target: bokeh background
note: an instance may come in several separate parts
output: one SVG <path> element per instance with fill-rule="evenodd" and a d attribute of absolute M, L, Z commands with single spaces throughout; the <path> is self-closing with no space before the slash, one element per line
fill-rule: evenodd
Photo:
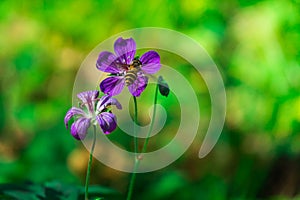
<path fill-rule="evenodd" d="M 210 154 L 203 159 L 198 159 L 197 155 L 201 142 L 201 134 L 205 127 L 199 129 L 199 138 L 178 161 L 159 171 L 138 175 L 133 199 L 283 199 L 300 198 L 300 64 L 300 2 L 296 0 L 258 1 L 254 0 L 202 1 L 193 0 L 165 1 L 125 1 L 117 0 L 111 1 L 81 0 L 51 1 L 42 0 L 26 1 L 15 1 L 1 0 L 0 5 L 0 131 L 0 183 L 24 184 L 22 183 L 41 184 L 52 182 L 77 186 L 84 184 L 88 156 L 88 152 L 82 144 L 71 137 L 69 131 L 65 129 L 63 122 L 64 115 L 71 105 L 73 82 L 81 63 L 91 50 L 102 41 L 115 34 L 129 29 L 146 26 L 154 26 L 163 27 L 179 31 L 191 37 L 204 47 L 214 60 L 223 76 L 227 94 L 227 116 L 223 132 L 216 146 Z M 124 199 L 131 174 L 119 172 L 105 166 L 95 160 L 92 173 L 91 183 L 114 189 L 118 194 L 117 199 Z M 196 92 L 202 100 L 201 115 L 205 121 L 210 118 L 209 98 L 204 84 L 194 81 Z M 119 130 L 110 137 L 124 147 L 132 144 Z M 176 67 L 192 81 L 197 79 L 194 71 L 178 63 Z M 177 112 L 166 99 L 160 98 L 170 114 L 176 116 Z M 176 129 L 178 124 L 168 123 L 169 130 Z M 171 135 L 165 134 L 160 141 L 168 141 Z M 165 142 L 149 143 L 154 148 Z M 11 190 L 12 187 L 1 187 L 0 191 Z M 171 95 L 169 102 L 176 102 Z"/>

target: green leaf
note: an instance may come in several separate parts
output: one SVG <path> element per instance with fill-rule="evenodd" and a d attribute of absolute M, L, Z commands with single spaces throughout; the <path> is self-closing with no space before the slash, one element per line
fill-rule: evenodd
<path fill-rule="evenodd" d="M 19 199 L 30 199 L 34 200 L 36 199 L 38 200 L 45 197 L 45 194 L 43 188 L 39 185 L 38 185 L 31 183 L 25 183 L 23 184 L 1 184 L 0 187 L 0 194 L 4 194 L 6 196 Z"/>
<path fill-rule="evenodd" d="M 89 186 L 89 193 L 91 194 L 106 195 L 113 194 L 117 194 L 119 193 L 115 190 L 111 188 L 101 186 L 97 185 L 93 185 Z M 81 187 L 81 193 L 84 193 L 85 192 L 85 188 L 83 187 Z"/>
<path fill-rule="evenodd" d="M 45 183 L 46 196 L 49 198 L 51 198 L 55 197 L 59 199 L 68 200 L 78 199 L 79 195 L 79 187 L 77 186 L 70 185 L 61 183 L 57 181 L 51 181 L 53 182 L 49 182 Z"/>

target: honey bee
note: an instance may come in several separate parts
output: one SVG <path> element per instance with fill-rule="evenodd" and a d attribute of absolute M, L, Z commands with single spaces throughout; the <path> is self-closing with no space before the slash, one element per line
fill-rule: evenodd
<path fill-rule="evenodd" d="M 140 68 L 142 64 L 138 59 L 139 58 L 134 58 L 134 59 L 131 65 L 129 65 L 128 69 L 125 75 L 125 82 L 126 86 L 132 85 L 135 80 L 136 80 L 138 75 L 137 74 L 140 70 Z"/>

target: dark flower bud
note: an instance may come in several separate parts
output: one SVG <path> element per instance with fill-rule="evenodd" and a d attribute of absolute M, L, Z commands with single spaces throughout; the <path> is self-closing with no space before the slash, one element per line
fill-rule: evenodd
<path fill-rule="evenodd" d="M 164 80 L 162 76 L 159 76 L 158 80 L 158 84 L 159 90 L 161 94 L 162 95 L 167 97 L 169 93 L 170 90 L 168 85 L 166 81 Z"/>

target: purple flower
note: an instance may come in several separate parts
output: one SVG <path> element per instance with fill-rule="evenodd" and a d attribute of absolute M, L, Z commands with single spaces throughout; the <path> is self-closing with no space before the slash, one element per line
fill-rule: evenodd
<path fill-rule="evenodd" d="M 116 40 L 114 44 L 114 48 L 115 54 L 105 51 L 101 52 L 99 55 L 96 66 L 99 70 L 105 72 L 110 73 L 110 77 L 103 80 L 100 84 L 100 88 L 102 92 L 111 96 L 118 95 L 126 85 L 132 95 L 138 97 L 143 92 L 147 85 L 148 79 L 147 74 L 154 74 L 159 70 L 161 66 L 160 61 L 160 57 L 158 53 L 154 51 L 149 51 L 143 54 L 139 59 L 135 58 L 136 48 L 136 43 L 132 38 L 124 39 L 120 37 Z"/>
<path fill-rule="evenodd" d="M 74 116 L 78 118 L 74 121 L 71 126 L 71 133 L 73 137 L 79 140 L 83 140 L 87 133 L 87 131 L 91 124 L 94 125 L 99 124 L 104 134 L 108 134 L 112 132 L 116 127 L 116 119 L 115 115 L 110 112 L 108 108 L 111 105 L 116 105 L 117 108 L 120 109 L 122 108 L 121 104 L 114 98 L 110 97 L 112 96 L 105 95 L 98 99 L 99 92 L 95 90 L 93 91 L 87 91 L 77 94 L 77 97 L 81 100 L 80 108 L 72 107 L 66 114 L 64 121 L 66 127 L 68 130 L 68 121 Z"/>

